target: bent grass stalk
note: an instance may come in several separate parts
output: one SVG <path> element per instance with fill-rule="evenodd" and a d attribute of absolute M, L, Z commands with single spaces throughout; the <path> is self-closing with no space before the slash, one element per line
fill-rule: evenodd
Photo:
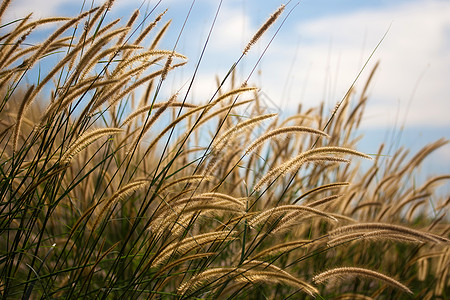
<path fill-rule="evenodd" d="M 317 283 L 321 283 L 327 280 L 335 278 L 343 278 L 352 276 L 365 277 L 381 280 L 391 286 L 402 290 L 412 295 L 412 291 L 407 287 L 396 280 L 392 278 L 381 273 L 366 269 L 362 268 L 352 267 L 341 267 L 339 268 L 335 268 L 321 273 L 313 277 L 313 281 Z"/>
<path fill-rule="evenodd" d="M 284 163 L 280 166 L 268 172 L 255 186 L 254 190 L 259 190 L 262 186 L 270 181 L 291 171 L 299 168 L 303 164 L 309 161 L 349 162 L 350 161 L 337 157 L 325 156 L 321 156 L 317 154 L 342 154 L 353 155 L 369 159 L 373 159 L 371 157 L 365 154 L 355 150 L 341 147 L 320 147 L 318 148 L 312 149 L 302 153 Z"/>
<path fill-rule="evenodd" d="M 263 135 L 256 140 L 245 150 L 245 154 L 248 154 L 257 148 L 263 143 L 267 140 L 270 139 L 277 137 L 279 135 L 283 134 L 283 135 L 287 134 L 300 133 L 307 133 L 314 134 L 329 138 L 329 135 L 322 131 L 307 127 L 303 126 L 289 126 L 291 127 L 286 127 L 275 129 Z"/>
<path fill-rule="evenodd" d="M 445 244 L 450 242 L 450 240 L 444 237 L 428 232 L 421 231 L 413 229 L 403 226 L 393 224 L 381 223 L 359 223 L 340 227 L 336 229 L 329 232 L 329 236 L 336 236 L 344 234 L 351 232 L 369 230 L 382 230 L 385 232 L 389 232 L 402 234 L 407 237 L 414 238 L 424 242 L 435 243 L 443 243 Z"/>
<path fill-rule="evenodd" d="M 70 162 L 73 158 L 76 155 L 80 152 L 86 147 L 96 140 L 104 136 L 117 134 L 123 131 L 123 129 L 117 128 L 101 128 L 88 132 L 87 132 L 82 135 L 65 151 L 60 160 L 62 164 L 66 164 Z"/>

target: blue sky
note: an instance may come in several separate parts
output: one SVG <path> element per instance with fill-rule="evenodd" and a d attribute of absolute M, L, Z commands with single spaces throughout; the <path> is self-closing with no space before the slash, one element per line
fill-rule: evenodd
<path fill-rule="evenodd" d="M 440 137 L 450 138 L 450 1 L 432 0 L 389 1 L 385 0 L 303 0 L 292 12 L 262 59 L 257 72 L 252 75 L 250 82 L 260 87 L 270 101 L 271 109 L 285 113 L 295 110 L 300 102 L 305 107 L 315 106 L 324 100 L 330 112 L 346 92 L 367 58 L 385 33 L 390 28 L 386 37 L 356 84 L 356 92 L 360 91 L 373 65 L 379 60 L 380 65 L 369 91 L 369 100 L 362 128 L 373 135 L 366 137 L 361 145 L 362 150 L 373 152 L 389 130 L 404 127 L 405 133 L 400 143 L 415 150 Z M 261 24 L 285 1 L 237 0 L 224 0 L 210 42 L 207 47 L 191 97 L 192 101 L 205 102 L 215 89 L 215 75 L 222 77 L 239 56 L 242 50 Z M 189 57 L 189 64 L 170 78 L 166 86 L 168 93 L 179 89 L 189 80 L 220 1 L 214 0 L 196 0 L 191 14 L 176 50 Z M 17 0 L 10 6 L 8 18 L 17 18 L 32 10 L 36 18 L 53 15 L 72 16 L 78 14 L 83 0 Z M 155 15 L 169 8 L 164 20 L 174 19 L 162 46 L 167 49 L 172 49 L 192 1 L 186 0 L 162 0 L 155 10 Z M 249 75 L 257 60 L 280 23 L 281 18 L 252 49 L 239 66 L 237 73 L 241 81 Z M 111 12 L 112 17 L 123 17 L 124 23 L 133 10 L 142 5 L 141 19 L 146 8 L 154 8 L 158 1 L 117 0 Z M 427 168 L 450 173 L 450 146 L 437 151 Z M 292 1 L 288 4 L 282 19 L 298 1 Z"/>
<path fill-rule="evenodd" d="M 388 34 L 363 74 L 357 86 L 361 86 L 375 62 L 380 61 L 380 67 L 370 91 L 371 95 L 370 109 L 364 126 L 373 127 L 394 123 L 397 119 L 398 110 L 406 126 L 450 126 L 450 118 L 446 115 L 450 108 L 450 86 L 448 82 L 450 74 L 450 1 L 422 0 L 408 1 L 304 0 L 296 7 L 265 55 L 260 66 L 261 74 L 252 76 L 253 82 L 261 86 L 266 94 L 282 108 L 296 107 L 300 101 L 305 105 L 315 105 L 323 99 L 332 107 L 345 93 L 363 64 L 389 27 Z M 240 54 L 243 48 L 256 30 L 283 1 L 224 0 L 201 69 L 199 86 L 192 96 L 207 97 L 211 91 L 203 86 L 214 82 L 214 76 L 224 74 Z M 187 55 L 191 60 L 184 73 L 188 76 L 198 58 L 219 1 L 207 0 L 197 0 L 176 51 Z M 55 14 L 71 16 L 79 12 L 83 0 L 46 0 L 43 6 L 42 1 L 26 0 L 16 0 L 9 11 L 17 17 L 22 16 L 28 11 L 33 11 L 36 18 Z M 162 47 L 171 48 L 192 2 L 188 0 L 162 0 L 155 12 L 169 8 L 166 18 L 174 21 Z M 277 23 L 255 47 L 241 64 L 240 73 L 243 78 L 247 76 L 279 23 Z M 131 11 L 142 5 L 142 10 L 154 7 L 157 1 L 137 1 L 117 0 L 111 14 L 116 17 L 128 16 Z M 174 83 L 172 88 L 177 89 L 183 78 Z M 285 14 L 297 2 L 293 1 L 287 7 Z"/>

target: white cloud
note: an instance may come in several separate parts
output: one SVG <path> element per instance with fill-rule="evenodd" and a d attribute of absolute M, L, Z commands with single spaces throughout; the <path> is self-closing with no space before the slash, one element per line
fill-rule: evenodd
<path fill-rule="evenodd" d="M 434 0 L 415 0 L 398 5 L 389 4 L 366 10 L 356 10 L 338 15 L 330 15 L 318 19 L 298 20 L 296 27 L 284 26 L 265 55 L 261 64 L 261 76 L 255 73 L 252 78 L 276 103 L 287 109 L 295 108 L 300 102 L 307 106 L 315 106 L 325 98 L 331 110 L 348 89 L 371 52 L 392 22 L 391 29 L 357 84 L 357 90 L 361 90 L 372 67 L 378 59 L 381 63 L 369 91 L 370 96 L 364 123 L 368 127 L 389 126 L 396 121 L 402 122 L 406 118 L 405 126 L 449 126 L 450 96 L 450 17 L 450 2 Z M 257 16 L 263 19 L 256 21 L 255 11 L 244 9 L 241 1 L 225 1 L 201 66 L 195 90 L 197 96 L 206 97 L 215 88 L 215 74 L 224 75 L 231 65 L 239 56 L 243 48 L 260 23 L 268 16 L 265 12 Z M 179 50 L 190 58 L 190 66 L 184 67 L 184 77 L 179 79 L 180 86 L 187 81 L 200 52 L 217 5 L 205 0 L 198 2 L 207 8 L 201 21 L 197 18 L 192 18 Z M 18 0 L 11 4 L 8 18 L 23 16 L 26 11 L 33 11 L 36 17 L 55 15 L 62 11 L 64 15 L 76 15 L 78 11 L 74 12 L 67 11 L 67 7 L 79 7 L 79 2 L 72 0 L 47 0 L 45 6 L 38 1 Z M 241 78 L 246 78 L 274 30 L 273 27 L 241 63 L 238 72 Z M 141 2 L 118 0 L 114 9 L 119 11 L 137 7 Z M 176 0 L 166 1 L 162 4 L 172 5 Z M 292 23 L 295 13 L 290 16 Z"/>
<path fill-rule="evenodd" d="M 37 19 L 50 16 L 61 15 L 61 8 L 65 5 L 72 4 L 74 0 L 46 0 L 45 5 L 40 1 L 21 0 L 17 0 L 11 2 L 5 14 L 7 20 L 12 20 L 17 18 L 22 17 L 32 12 L 33 14 L 33 18 Z M 77 15 L 75 13 L 71 15 Z"/>
<path fill-rule="evenodd" d="M 47 0 L 43 1 L 27 0 L 16 0 L 11 2 L 5 14 L 8 20 L 12 20 L 26 15 L 31 12 L 33 13 L 33 18 L 37 19 L 46 17 L 61 16 L 73 17 L 79 14 L 83 5 L 83 1 L 73 0 Z M 112 12 L 116 12 L 130 11 L 137 8 L 141 5 L 142 1 L 116 0 L 112 8 Z M 84 2 L 84 10 L 101 5 L 106 1 L 104 0 L 97 0 L 93 1 L 89 0 Z"/>
<path fill-rule="evenodd" d="M 344 95 L 368 57 L 386 31 L 391 26 L 386 38 L 369 63 L 356 85 L 357 91 L 361 90 L 374 64 L 379 60 L 380 64 L 369 91 L 369 103 L 363 125 L 367 127 L 389 127 L 395 124 L 407 126 L 449 126 L 448 110 L 450 111 L 450 86 L 447 82 L 450 77 L 450 3 L 439 1 L 415 1 L 395 6 L 385 6 L 375 9 L 358 11 L 304 22 L 299 21 L 296 29 L 283 27 L 282 32 L 275 40 L 265 55 L 261 64 L 261 74 L 253 74 L 252 81 L 262 88 L 275 103 L 288 111 L 295 110 L 300 101 L 304 106 L 316 106 L 324 99 L 331 110 Z M 251 16 L 231 5 L 223 8 L 203 63 L 209 67 L 199 75 L 195 89 L 197 95 L 210 95 L 216 74 L 224 74 L 239 54 L 246 42 L 257 29 L 252 27 Z M 251 51 L 250 55 L 241 62 L 239 74 L 245 79 L 273 32 L 273 28 Z"/>
<path fill-rule="evenodd" d="M 226 52 L 232 50 L 239 53 L 238 51 L 244 49 L 248 34 L 252 31 L 248 23 L 249 17 L 242 13 L 242 10 L 234 7 L 224 6 L 219 15 L 219 19 L 214 29 L 211 44 L 211 50 L 215 52 Z"/>
<path fill-rule="evenodd" d="M 399 107 L 401 121 L 407 112 L 406 126 L 420 125 L 431 126 L 450 126 L 448 114 L 450 110 L 450 86 L 447 82 L 450 78 L 450 18 L 450 2 L 438 1 L 416 1 L 397 6 L 389 6 L 374 10 L 362 11 L 299 23 L 296 31 L 300 37 L 299 51 L 296 62 L 292 61 L 296 46 L 285 41 L 271 48 L 272 55 L 263 68 L 263 88 L 281 103 L 282 88 L 288 80 L 292 82 L 289 94 L 297 105 L 303 93 L 302 102 L 313 105 L 325 97 L 332 107 L 344 94 L 356 76 L 362 65 L 391 23 L 391 29 L 357 85 L 361 89 L 372 65 L 379 59 L 381 63 L 370 91 L 371 95 L 367 115 L 366 126 L 392 125 L 397 117 L 396 113 Z M 286 73 L 292 62 L 296 71 L 291 74 Z M 270 74 L 264 74 L 268 69 Z"/>

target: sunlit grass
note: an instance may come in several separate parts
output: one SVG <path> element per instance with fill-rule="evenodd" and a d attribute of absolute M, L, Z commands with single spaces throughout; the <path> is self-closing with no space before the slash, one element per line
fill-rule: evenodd
<path fill-rule="evenodd" d="M 2 92 L 0 111 L 0 293 L 4 299 L 107 298 L 145 299 L 158 298 L 259 299 L 263 298 L 386 299 L 409 299 L 412 295 L 428 299 L 448 296 L 449 226 L 445 215 L 449 202 L 433 193 L 450 175 L 440 175 L 421 183 L 411 183 L 410 176 L 430 153 L 446 144 L 444 138 L 428 145 L 412 157 L 403 149 L 386 159 L 382 145 L 377 153 L 369 155 L 357 151 L 355 133 L 362 118 L 367 94 L 348 93 L 330 116 L 321 106 L 297 113 L 283 120 L 263 107 L 257 89 L 244 82 L 233 82 L 234 89 L 227 90 L 224 85 L 232 80 L 232 73 L 258 38 L 280 17 L 282 10 L 277 11 L 255 35 L 207 103 L 188 103 L 186 94 L 163 97 L 165 75 L 179 71 L 187 59 L 171 49 L 158 49 L 159 41 L 169 28 L 162 14 L 145 24 L 136 24 L 135 14 L 124 25 L 108 18 L 108 3 L 71 19 L 53 18 L 34 22 L 28 17 L 3 27 L 0 50 L 0 85 Z M 55 23 L 57 29 L 38 45 L 24 47 L 26 38 L 45 23 Z M 61 56 L 29 83 L 23 79 L 39 70 L 39 63 L 57 53 Z M 372 166 L 364 173 L 359 170 L 359 161 L 371 158 Z M 146 90 L 142 95 L 135 91 L 141 86 Z M 142 25 L 143 31 L 132 30 Z"/>

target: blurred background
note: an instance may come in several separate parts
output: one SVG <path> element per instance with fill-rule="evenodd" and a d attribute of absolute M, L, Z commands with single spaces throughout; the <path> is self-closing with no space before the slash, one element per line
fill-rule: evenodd
<path fill-rule="evenodd" d="M 368 92 L 369 100 L 361 128 L 364 138 L 359 142 L 358 150 L 368 153 L 376 153 L 379 145 L 384 142 L 388 145 L 385 155 L 393 154 L 399 145 L 407 147 L 414 153 L 427 144 L 443 137 L 450 138 L 450 1 L 438 0 L 364 0 L 305 0 L 300 2 L 289 1 L 283 14 L 276 23 L 240 62 L 236 71 L 237 84 L 241 83 L 250 76 L 249 83 L 260 87 L 262 97 L 269 110 L 286 115 L 294 113 L 301 102 L 303 108 L 315 107 L 323 100 L 330 115 L 336 104 L 342 99 L 373 51 L 386 33 L 385 37 L 365 68 L 355 85 L 356 97 L 360 93 L 374 65 L 380 63 Z M 277 0 L 266 1 L 252 0 L 163 0 L 159 1 L 117 0 L 110 12 L 109 18 L 122 18 L 122 25 L 136 8 L 141 12 L 137 24 L 145 19 L 146 25 L 167 8 L 163 21 L 173 20 L 160 48 L 172 50 L 179 37 L 175 50 L 189 58 L 188 65 L 174 72 L 165 83 L 164 87 L 167 94 L 186 89 L 201 55 L 216 14 L 217 18 L 212 29 L 212 33 L 200 62 L 198 73 L 189 100 L 196 102 L 205 102 L 211 97 L 217 86 L 216 77 L 222 79 L 241 54 L 243 49 L 256 31 L 279 6 L 285 2 Z M 51 16 L 74 16 L 78 13 L 103 2 L 88 0 L 15 0 L 9 7 L 3 23 L 22 17 L 32 11 L 34 19 Z M 425 177 L 431 174 L 450 173 L 450 145 L 433 153 L 423 164 L 419 177 Z M 450 184 L 441 188 L 446 195 L 450 195 Z M 266 50 L 268 44 L 274 36 L 273 40 Z M 257 63 L 266 49 L 261 61 Z"/>

